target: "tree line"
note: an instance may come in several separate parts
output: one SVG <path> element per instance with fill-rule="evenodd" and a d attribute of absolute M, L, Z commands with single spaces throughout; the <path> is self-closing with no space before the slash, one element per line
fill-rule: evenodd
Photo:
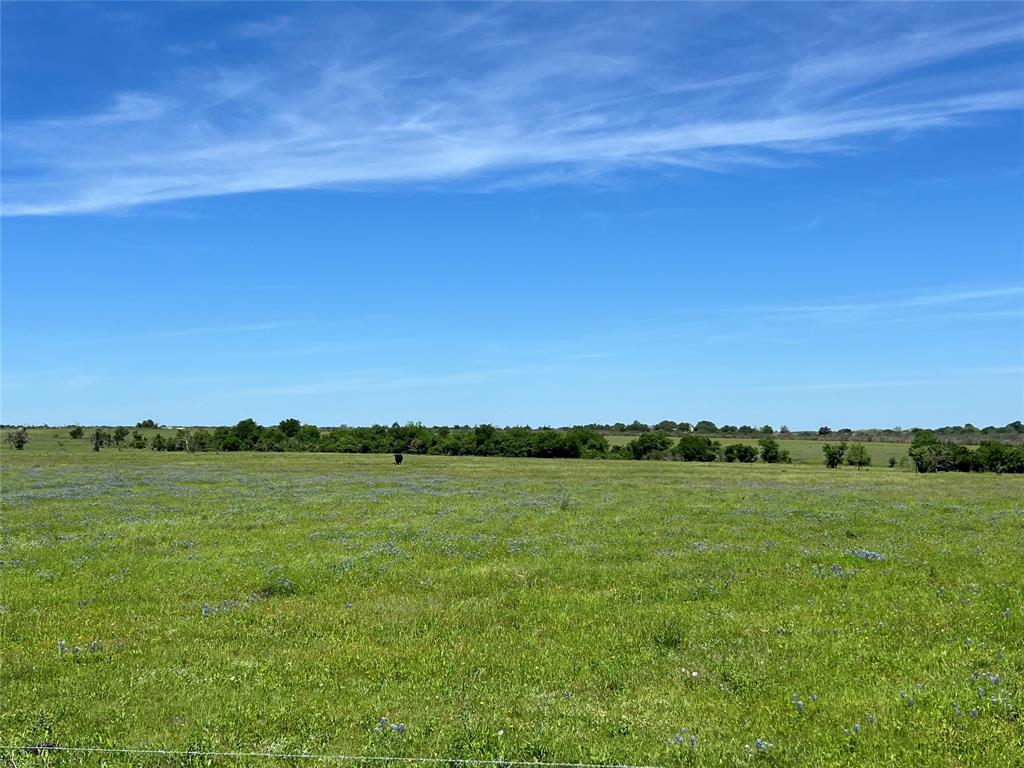
<path fill-rule="evenodd" d="M 148 436 L 140 430 L 158 428 L 153 420 L 140 421 L 133 430 L 123 426 L 93 429 L 87 438 L 95 452 L 107 447 L 196 452 L 219 451 L 393 453 L 551 458 L 589 458 L 754 463 L 790 463 L 792 457 L 779 440 L 763 431 L 756 444 L 733 443 L 726 446 L 706 435 L 689 431 L 676 439 L 661 429 L 642 432 L 625 445 L 610 445 L 608 438 L 592 425 L 558 429 L 547 428 L 478 426 L 427 426 L 417 423 L 325 428 L 288 418 L 273 426 L 263 426 L 247 418 L 230 427 L 177 429 Z M 1024 446 L 988 440 L 973 451 L 938 432 L 918 430 L 901 465 L 909 458 L 918 472 L 964 471 L 989 471 L 1001 473 L 1024 473 Z M 861 468 L 871 465 L 871 456 L 862 442 L 826 442 L 822 447 L 825 467 L 835 468 L 845 464 Z M 7 442 L 20 451 L 29 442 L 29 431 L 21 427 L 7 433 Z M 68 433 L 74 440 L 86 437 L 86 429 L 75 425 Z M 889 467 L 896 467 L 897 459 L 889 458 Z"/>

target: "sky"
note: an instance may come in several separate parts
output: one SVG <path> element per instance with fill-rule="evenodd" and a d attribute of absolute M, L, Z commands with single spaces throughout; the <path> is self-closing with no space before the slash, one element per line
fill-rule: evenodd
<path fill-rule="evenodd" d="M 555 425 L 665 420 L 817 428 L 1004 424 L 1024 417 L 1024 8 L 1012 3 L 699 4 L 3 3 L 2 13 L 2 386 L 0 418 L 4 423 L 131 424 L 148 417 L 167 424 L 273 423 L 289 416 L 322 425 L 405 422 Z"/>

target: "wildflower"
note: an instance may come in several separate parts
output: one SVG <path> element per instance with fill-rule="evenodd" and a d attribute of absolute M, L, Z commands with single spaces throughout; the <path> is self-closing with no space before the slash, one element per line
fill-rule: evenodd
<path fill-rule="evenodd" d="M 969 715 L 973 718 L 977 718 L 980 711 L 976 708 L 972 708 L 969 713 Z"/>
<path fill-rule="evenodd" d="M 1010 614 L 1010 608 L 1008 607 L 1002 611 L 1003 618 L 1009 618 Z"/>
<path fill-rule="evenodd" d="M 764 740 L 758 737 L 755 741 L 755 745 L 758 751 L 762 753 L 773 747 L 773 744 Z"/>
<path fill-rule="evenodd" d="M 812 702 L 817 702 L 818 698 L 818 694 L 814 693 L 813 692 L 811 696 Z"/>
<path fill-rule="evenodd" d="M 853 729 L 854 733 L 859 734 L 861 729 L 861 727 L 859 723 L 855 723 L 857 724 L 854 724 Z"/>
<path fill-rule="evenodd" d="M 65 641 L 61 640 L 58 645 L 59 654 L 62 655 L 66 652 L 67 646 Z"/>
<path fill-rule="evenodd" d="M 873 725 L 874 724 L 876 719 L 874 714 L 868 714 L 867 719 L 869 724 Z"/>

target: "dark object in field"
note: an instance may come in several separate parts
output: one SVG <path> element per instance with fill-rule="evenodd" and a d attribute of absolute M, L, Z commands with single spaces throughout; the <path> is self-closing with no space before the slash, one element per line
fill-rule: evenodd
<path fill-rule="evenodd" d="M 395 465 L 401 465 L 404 457 L 402 453 L 394 453 L 394 461 Z"/>
<path fill-rule="evenodd" d="M 24 750 L 30 754 L 38 755 L 42 753 L 59 749 L 58 744 L 47 742 L 43 742 L 38 744 L 26 746 Z"/>

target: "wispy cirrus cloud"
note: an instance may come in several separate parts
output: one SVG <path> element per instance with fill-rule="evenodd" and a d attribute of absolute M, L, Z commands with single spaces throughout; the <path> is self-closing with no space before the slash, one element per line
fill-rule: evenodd
<path fill-rule="evenodd" d="M 350 7 L 322 8 L 313 19 L 258 18 L 232 28 L 260 51 L 243 66 L 226 62 L 182 70 L 151 92 L 110 93 L 110 107 L 94 114 L 4 122 L 4 212 L 8 215 L 85 213 L 185 198 L 300 188 L 355 188 L 462 181 L 487 189 L 592 180 L 626 169 L 725 171 L 751 165 L 786 165 L 811 155 L 848 150 L 875 137 L 956 126 L 990 113 L 1024 108 L 1019 72 L 1024 17 L 1013 8 L 986 9 L 968 19 L 853 7 L 841 18 L 808 8 L 786 8 L 787 29 L 799 31 L 784 44 L 761 28 L 779 15 L 755 8 L 741 14 L 712 9 L 656 6 L 412 8 L 396 19 Z M 984 77 L 935 77 L 937 67 L 981 57 Z M 735 37 L 728 56 L 701 48 L 703 34 Z"/>

